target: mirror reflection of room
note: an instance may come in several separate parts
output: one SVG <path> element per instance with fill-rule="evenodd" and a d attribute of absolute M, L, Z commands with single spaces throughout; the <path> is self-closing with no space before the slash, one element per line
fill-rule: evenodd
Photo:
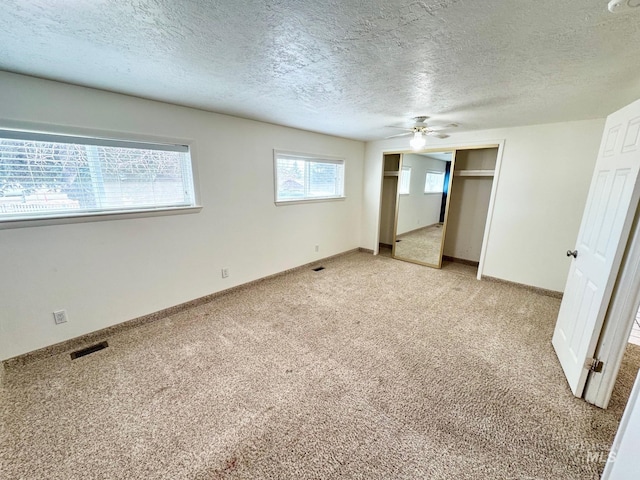
<path fill-rule="evenodd" d="M 449 179 L 451 170 L 452 152 L 418 153 L 404 153 L 398 179 L 398 206 L 394 252 L 394 257 L 436 267 L 440 266 L 443 240 Z"/>

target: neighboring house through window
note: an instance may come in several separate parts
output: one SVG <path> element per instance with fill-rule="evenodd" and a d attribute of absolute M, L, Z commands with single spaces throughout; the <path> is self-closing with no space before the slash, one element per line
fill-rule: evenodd
<path fill-rule="evenodd" d="M 295 202 L 326 200 L 344 198 L 344 159 L 331 157 L 279 151 L 275 150 L 274 154 L 275 186 L 275 198 L 276 204 L 283 204 Z"/>

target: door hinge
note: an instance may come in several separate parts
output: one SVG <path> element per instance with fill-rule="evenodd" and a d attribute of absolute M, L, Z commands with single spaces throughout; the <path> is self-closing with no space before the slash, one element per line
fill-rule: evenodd
<path fill-rule="evenodd" d="M 592 358 L 587 360 L 585 366 L 589 371 L 597 373 L 601 373 L 604 365 L 603 362 L 596 358 Z"/>

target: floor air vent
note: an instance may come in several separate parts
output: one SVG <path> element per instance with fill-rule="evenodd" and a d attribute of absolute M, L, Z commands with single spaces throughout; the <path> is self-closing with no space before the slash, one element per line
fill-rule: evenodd
<path fill-rule="evenodd" d="M 317 267 L 312 270 L 316 272 L 324 270 L 326 268 L 321 266 L 319 267 Z"/>
<path fill-rule="evenodd" d="M 75 351 L 70 354 L 72 360 L 88 355 L 108 347 L 108 343 L 105 341 L 99 343 L 80 350 Z"/>

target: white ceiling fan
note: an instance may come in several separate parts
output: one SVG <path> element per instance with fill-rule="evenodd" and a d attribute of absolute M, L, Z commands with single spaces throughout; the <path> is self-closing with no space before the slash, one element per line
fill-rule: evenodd
<path fill-rule="evenodd" d="M 426 136 L 434 136 L 438 138 L 448 138 L 449 134 L 442 133 L 442 131 L 450 128 L 454 128 L 458 126 L 458 124 L 454 123 L 438 126 L 429 126 L 425 121 L 430 117 L 426 116 L 418 116 L 413 118 L 414 125 L 410 127 L 388 126 L 388 128 L 393 128 L 405 130 L 407 132 L 390 136 L 385 138 L 392 138 L 409 135 L 414 135 L 410 142 L 411 147 L 415 150 L 418 150 L 422 148 L 426 145 Z"/>

